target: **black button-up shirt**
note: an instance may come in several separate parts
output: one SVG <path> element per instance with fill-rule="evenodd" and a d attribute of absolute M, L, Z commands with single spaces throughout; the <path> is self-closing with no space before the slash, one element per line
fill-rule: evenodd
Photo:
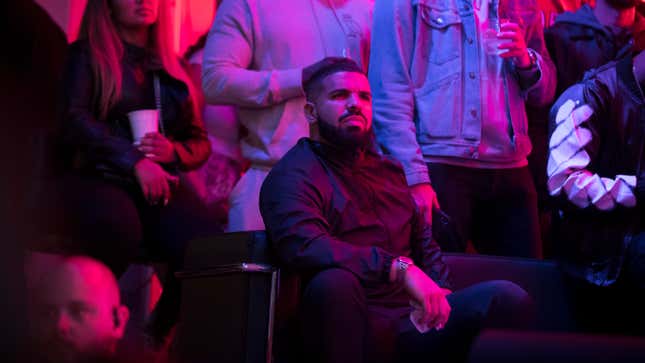
<path fill-rule="evenodd" d="M 417 265 L 441 286 L 447 286 L 448 270 L 442 258 L 440 249 L 432 237 L 431 228 L 417 210 L 400 165 L 370 150 L 358 153 L 346 153 L 327 144 L 319 143 L 305 138 L 292 148 L 270 172 L 261 189 L 260 208 L 269 237 L 282 263 L 296 271 L 312 273 L 329 268 L 341 268 L 352 272 L 364 285 L 368 300 L 376 300 L 386 305 L 403 303 L 407 305 L 409 300 L 400 284 L 389 283 L 389 269 L 392 259 L 402 255 L 412 257 Z"/>

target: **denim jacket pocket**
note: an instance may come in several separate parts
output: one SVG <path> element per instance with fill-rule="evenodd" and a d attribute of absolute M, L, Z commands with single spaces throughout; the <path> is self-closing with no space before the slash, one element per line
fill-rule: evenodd
<path fill-rule="evenodd" d="M 418 7 L 418 11 L 424 24 L 429 28 L 427 30 L 430 43 L 430 48 L 429 61 L 434 64 L 441 65 L 455 59 L 459 56 L 461 49 L 462 20 L 457 9 L 437 9 L 423 3 L 419 3 Z"/>
<path fill-rule="evenodd" d="M 458 136 L 460 126 L 459 125 L 461 118 L 459 114 L 461 104 L 455 96 L 456 84 L 461 81 L 460 74 L 456 73 L 416 90 L 415 93 L 416 117 L 418 121 L 417 126 L 418 139 L 422 143 L 428 142 L 433 139 L 440 138 L 453 138 Z"/>

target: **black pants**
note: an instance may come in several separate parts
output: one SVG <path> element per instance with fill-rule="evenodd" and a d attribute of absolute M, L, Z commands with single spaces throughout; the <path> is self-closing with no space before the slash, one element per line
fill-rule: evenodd
<path fill-rule="evenodd" d="M 223 230 L 210 219 L 205 207 L 191 191 L 181 186 L 173 189 L 168 206 L 152 206 L 146 202 L 138 186 L 110 182 L 97 177 L 69 175 L 62 178 L 58 183 L 58 195 L 54 205 L 47 210 L 60 212 L 58 231 L 68 239 L 62 249 L 68 253 L 89 255 L 102 261 L 112 269 L 116 276 L 120 276 L 132 262 L 142 257 L 155 261 L 167 263 L 168 271 L 163 282 L 163 292 L 153 314 L 150 331 L 153 336 L 162 337 L 168 333 L 178 318 L 180 298 L 179 283 L 173 273 L 182 267 L 184 251 L 187 241 L 220 233 Z"/>
<path fill-rule="evenodd" d="M 430 163 L 428 166 L 431 180 L 442 210 L 452 218 L 461 238 L 460 245 L 454 246 L 440 245 L 444 252 L 464 252 L 468 241 L 472 241 L 476 250 L 482 254 L 540 258 L 541 254 L 539 225 L 537 207 L 537 196 L 531 175 L 528 168 L 498 169 L 477 169 L 441 164 Z"/>
<path fill-rule="evenodd" d="M 365 289 L 352 273 L 341 269 L 329 269 L 319 273 L 306 285 L 301 303 L 301 329 L 308 362 L 388 362 L 394 360 L 404 362 L 462 362 L 466 360 L 471 343 L 482 327 L 517 327 L 529 324 L 534 312 L 531 299 L 523 289 L 508 281 L 493 281 L 481 283 L 453 293 L 447 297 L 452 310 L 448 322 L 442 331 L 431 330 L 421 335 L 409 320 L 410 306 L 382 306 L 366 298 Z"/>

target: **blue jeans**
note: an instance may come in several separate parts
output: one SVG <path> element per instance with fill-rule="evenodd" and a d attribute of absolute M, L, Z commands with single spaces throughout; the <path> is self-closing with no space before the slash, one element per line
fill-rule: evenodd
<path fill-rule="evenodd" d="M 508 281 L 487 281 L 455 292 L 447 297 L 452 310 L 447 324 L 442 331 L 431 330 L 423 334 L 419 333 L 409 320 L 410 307 L 406 305 L 394 306 L 382 306 L 374 298 L 368 298 L 365 289 L 354 275 L 343 269 L 329 269 L 318 273 L 306 285 L 301 303 L 300 320 L 305 352 L 309 354 L 306 360 L 322 362 L 386 362 L 395 359 L 408 363 L 418 361 L 429 362 L 462 362 L 466 360 L 471 343 L 483 327 L 512 328 L 530 325 L 533 314 L 532 300 L 522 288 Z"/>

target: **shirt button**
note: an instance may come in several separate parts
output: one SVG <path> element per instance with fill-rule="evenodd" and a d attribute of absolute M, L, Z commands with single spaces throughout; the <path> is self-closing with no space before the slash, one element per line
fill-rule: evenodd
<path fill-rule="evenodd" d="M 477 110 L 473 109 L 470 110 L 471 115 L 475 118 L 477 117 Z"/>
<path fill-rule="evenodd" d="M 475 73 L 473 72 L 469 72 L 469 76 L 471 79 L 475 79 L 476 77 Z"/>
<path fill-rule="evenodd" d="M 473 39 L 472 38 L 468 38 L 467 40 L 468 44 L 473 44 Z"/>
<path fill-rule="evenodd" d="M 463 9 L 467 11 L 470 10 L 470 6 L 468 5 L 464 5 Z"/>

